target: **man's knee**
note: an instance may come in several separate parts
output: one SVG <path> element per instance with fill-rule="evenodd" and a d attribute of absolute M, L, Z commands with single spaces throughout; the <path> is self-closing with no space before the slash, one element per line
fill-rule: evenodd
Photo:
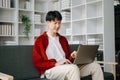
<path fill-rule="evenodd" d="M 102 70 L 100 64 L 96 63 L 97 62 L 93 62 L 93 64 L 92 62 L 90 68 L 91 66 L 92 70 L 96 72 L 97 71 L 101 71 Z"/>
<path fill-rule="evenodd" d="M 70 70 L 76 71 L 80 71 L 79 70 L 78 66 L 73 64 L 74 65 L 71 65 L 69 66 Z"/>

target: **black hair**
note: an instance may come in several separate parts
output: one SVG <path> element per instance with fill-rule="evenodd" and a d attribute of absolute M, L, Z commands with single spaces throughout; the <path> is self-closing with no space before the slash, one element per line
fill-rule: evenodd
<path fill-rule="evenodd" d="M 60 12 L 58 11 L 49 11 L 46 16 L 46 21 L 55 21 L 55 19 L 62 21 L 60 20 L 62 20 L 62 16 Z"/>

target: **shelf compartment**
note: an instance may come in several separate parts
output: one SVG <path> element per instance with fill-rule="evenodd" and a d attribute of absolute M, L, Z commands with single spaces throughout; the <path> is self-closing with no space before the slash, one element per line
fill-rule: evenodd
<path fill-rule="evenodd" d="M 47 30 L 48 26 L 45 24 L 41 25 L 35 24 L 34 29 L 35 32 L 35 29 L 39 29 L 40 30 L 40 34 L 36 34 L 35 36 L 37 36 L 41 34 L 45 31 Z"/>
<path fill-rule="evenodd" d="M 47 4 L 48 10 L 49 11 L 56 10 L 60 10 L 60 0 L 54 0 L 52 1 L 48 1 L 47 3 L 48 5 Z"/>
<path fill-rule="evenodd" d="M 67 11 L 61 11 L 62 18 L 62 22 L 67 22 L 68 20 L 68 23 L 71 19 L 71 12 Z"/>
<path fill-rule="evenodd" d="M 72 0 L 72 6 L 81 5 L 81 4 L 85 4 L 85 0 Z"/>
<path fill-rule="evenodd" d="M 71 6 L 71 0 L 61 0 L 61 10 L 64 9 L 70 8 Z"/>
<path fill-rule="evenodd" d="M 0 23 L 0 35 L 3 36 L 14 36 L 15 34 L 15 25 L 12 23 Z"/>
<path fill-rule="evenodd" d="M 86 44 L 86 35 L 81 35 L 79 36 L 72 36 L 72 44 Z"/>
<path fill-rule="evenodd" d="M 29 11 L 20 10 L 18 16 L 19 14 L 19 22 L 21 22 L 22 15 L 29 17 L 31 22 L 33 22 L 33 17 L 30 16 L 33 16 L 33 13 Z"/>
<path fill-rule="evenodd" d="M 44 31 L 46 29 L 43 29 L 47 26 L 43 25 L 35 25 L 34 31 L 34 35 L 37 36 L 41 35 Z"/>
<path fill-rule="evenodd" d="M 85 9 L 86 11 L 85 6 L 80 6 L 78 7 L 73 7 L 72 10 L 72 20 L 85 19 L 86 17 L 86 13 Z"/>
<path fill-rule="evenodd" d="M 86 31 L 86 29 L 85 20 L 81 21 L 72 22 L 72 34 L 75 35 L 79 34 L 80 35 L 85 35 Z"/>
<path fill-rule="evenodd" d="M 16 6 L 16 0 L 0 0 L 0 7 L 7 8 L 15 8 Z"/>
<path fill-rule="evenodd" d="M 92 35 L 87 35 L 87 44 L 94 45 L 99 45 L 99 49 L 102 50 L 103 50 L 103 34 L 94 34 Z"/>
<path fill-rule="evenodd" d="M 33 45 L 34 43 L 31 35 L 30 38 L 31 39 L 29 39 L 24 36 L 19 36 L 19 37 L 18 41 L 19 39 L 18 44 L 21 45 Z"/>
<path fill-rule="evenodd" d="M 102 34 L 103 32 L 103 18 L 101 16 L 100 18 L 96 18 L 90 19 L 87 20 L 87 34 Z"/>
<path fill-rule="evenodd" d="M 34 31 L 34 36 L 39 36 L 43 33 L 41 33 L 41 29 L 39 28 L 35 28 Z"/>
<path fill-rule="evenodd" d="M 19 0 L 19 9 L 32 10 L 33 10 L 34 6 L 33 8 L 33 1 L 35 0 Z"/>
<path fill-rule="evenodd" d="M 87 42 L 93 42 L 94 45 L 94 43 L 99 44 L 103 44 L 103 35 L 101 34 L 96 34 L 92 35 L 87 35 Z"/>
<path fill-rule="evenodd" d="M 73 34 L 72 33 L 71 31 L 71 27 L 70 23 L 62 23 L 61 26 L 60 31 L 59 29 L 60 34 L 69 35 Z"/>
<path fill-rule="evenodd" d="M 103 8 L 102 1 L 98 1 L 100 2 L 90 3 L 92 4 L 87 4 L 87 18 L 96 17 L 104 16 L 103 15 Z"/>
<path fill-rule="evenodd" d="M 16 40 L 15 36 L 0 36 L 0 45 L 16 45 Z"/>
<path fill-rule="evenodd" d="M 5 21 L 15 21 L 16 19 L 17 18 L 12 16 L 16 16 L 16 14 L 15 9 L 0 9 L 1 10 L 0 13 L 0 20 Z M 8 15 L 8 13 L 9 13 L 9 14 Z"/>
<path fill-rule="evenodd" d="M 40 0 L 35 0 L 35 6 L 34 4 L 35 8 L 34 6 L 35 10 L 40 11 L 47 12 L 48 8 L 46 7 L 48 7 L 48 3 L 46 1 Z"/>
<path fill-rule="evenodd" d="M 24 32 L 24 26 L 21 22 L 18 27 L 18 35 L 25 35 Z M 33 25 L 31 25 L 30 30 L 30 31 L 29 35 L 33 35 L 32 31 L 33 33 Z"/>
<path fill-rule="evenodd" d="M 35 12 L 34 15 L 34 23 L 37 24 L 45 23 L 46 22 L 45 19 L 46 13 Z"/>

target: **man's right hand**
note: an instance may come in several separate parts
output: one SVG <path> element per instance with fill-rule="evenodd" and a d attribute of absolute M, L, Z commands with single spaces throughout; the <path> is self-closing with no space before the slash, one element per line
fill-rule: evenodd
<path fill-rule="evenodd" d="M 65 60 L 62 60 L 56 63 L 55 66 L 61 65 L 64 64 L 70 64 L 71 62 L 67 59 L 63 59 Z"/>

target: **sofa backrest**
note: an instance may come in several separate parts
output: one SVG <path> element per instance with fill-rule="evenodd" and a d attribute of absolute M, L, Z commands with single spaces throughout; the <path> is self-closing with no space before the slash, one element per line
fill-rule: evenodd
<path fill-rule="evenodd" d="M 33 45 L 31 45 L 27 46 L 23 45 L 19 46 L 21 45 L 18 45 L 14 46 L 0 46 L 0 72 L 1 72 L 14 76 L 15 80 L 20 80 L 32 78 L 38 78 L 39 76 L 37 70 L 33 65 L 32 57 L 33 49 Z M 70 45 L 71 52 L 72 51 L 77 50 L 78 46 L 79 45 Z"/>
<path fill-rule="evenodd" d="M 39 76 L 36 69 L 35 69 L 33 65 L 32 58 L 33 46 L 0 46 L 0 72 L 7 73 L 5 74 L 13 75 L 15 79 L 16 80 L 18 80 L 30 78 L 39 77 Z"/>

